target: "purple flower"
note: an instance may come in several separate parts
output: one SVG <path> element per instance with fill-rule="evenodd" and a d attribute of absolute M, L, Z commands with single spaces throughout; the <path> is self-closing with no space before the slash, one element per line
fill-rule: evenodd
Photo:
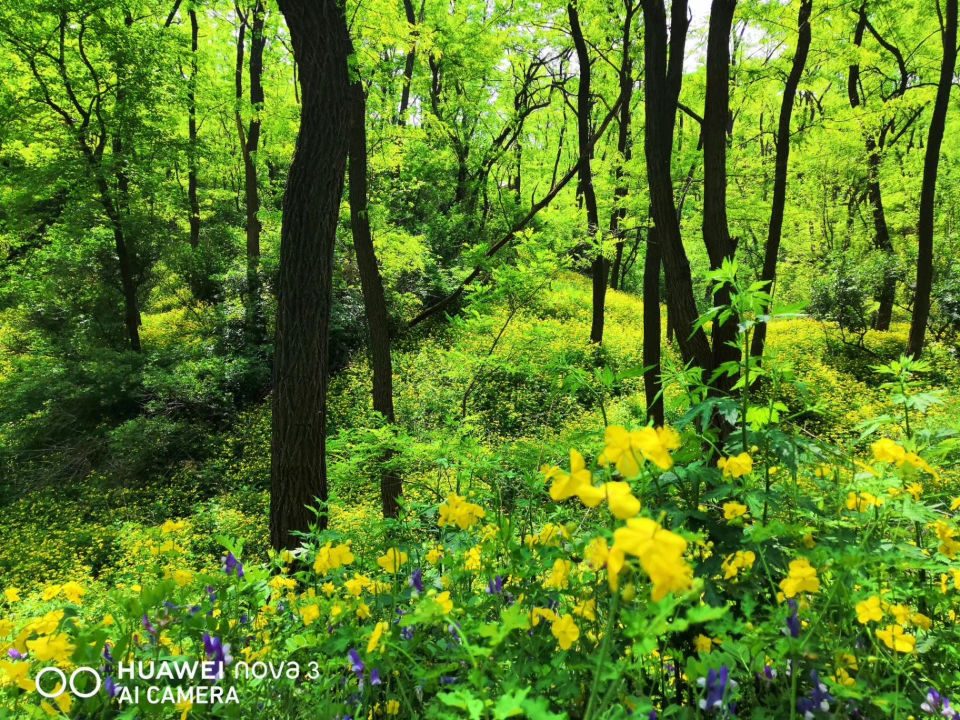
<path fill-rule="evenodd" d="M 217 680 L 222 679 L 225 674 L 224 667 L 231 663 L 233 659 L 230 653 L 230 644 L 224 644 L 220 638 L 212 636 L 208 633 L 204 633 L 203 638 L 204 649 L 206 654 L 213 662 Z"/>
<path fill-rule="evenodd" d="M 757 678 L 766 682 L 769 683 L 776 679 L 777 673 L 775 669 L 766 664 L 761 672 L 756 673 Z"/>
<path fill-rule="evenodd" d="M 213 587 L 208 585 L 205 589 L 208 595 L 209 600 L 211 604 L 215 604 L 217 600 L 217 596 Z"/>
<path fill-rule="evenodd" d="M 957 720 L 960 716 L 960 712 L 951 709 L 949 700 L 932 687 L 927 690 L 925 702 L 921 704 L 921 709 L 926 713 L 933 715 L 939 715 L 950 720 Z"/>
<path fill-rule="evenodd" d="M 810 676 L 813 683 L 810 695 L 799 699 L 797 703 L 797 710 L 803 713 L 805 720 L 813 720 L 816 712 L 828 713 L 830 710 L 830 703 L 835 701 L 835 698 L 830 695 L 826 684 L 820 681 L 818 674 L 816 670 L 811 670 Z"/>
<path fill-rule="evenodd" d="M 108 676 L 104 682 L 104 687 L 109 697 L 112 698 L 119 694 L 120 689 L 117 685 L 115 680 L 112 676 Z"/>
<path fill-rule="evenodd" d="M 787 600 L 791 613 L 786 619 L 787 627 L 784 631 L 784 634 L 789 634 L 790 637 L 795 638 L 799 637 L 801 626 L 798 616 L 798 607 L 797 603 L 792 597 Z"/>
<path fill-rule="evenodd" d="M 503 593 L 503 578 L 498 575 L 489 581 L 486 593 L 493 595 L 499 595 Z"/>
<path fill-rule="evenodd" d="M 142 615 L 142 623 L 146 631 L 152 636 L 156 637 L 157 631 L 150 621 L 147 614 Z"/>
<path fill-rule="evenodd" d="M 731 688 L 736 686 L 735 682 L 729 679 L 729 670 L 727 666 L 723 665 L 720 670 L 710 669 L 706 678 L 699 678 L 698 684 L 705 687 L 707 692 L 706 698 L 700 700 L 699 706 L 703 710 L 710 712 L 717 710 L 722 710 L 724 706 L 724 697 L 729 684 Z"/>
<path fill-rule="evenodd" d="M 237 579 L 242 579 L 244 576 L 244 569 L 242 563 L 234 556 L 232 552 L 228 552 L 226 555 L 222 556 L 222 567 L 228 576 L 236 572 Z"/>
<path fill-rule="evenodd" d="M 423 577 L 422 569 L 418 568 L 412 571 L 412 574 L 408 580 L 408 584 L 419 593 L 424 592 Z"/>
<path fill-rule="evenodd" d="M 104 647 L 102 653 L 103 658 L 111 665 L 115 662 L 111 654 L 110 649 L 110 643 L 105 641 Z"/>
<path fill-rule="evenodd" d="M 400 637 L 404 640 L 408 641 L 412 639 L 414 635 L 414 631 L 412 626 L 407 626 L 402 628 L 400 633 Z"/>
<path fill-rule="evenodd" d="M 440 676 L 439 680 L 441 685 L 449 685 L 457 683 L 457 678 L 450 676 Z"/>
<path fill-rule="evenodd" d="M 247 614 L 246 612 L 242 612 L 239 620 L 240 624 L 244 625 L 249 623 L 249 619 Z"/>
<path fill-rule="evenodd" d="M 24 655 L 14 648 L 10 648 L 7 653 L 10 658 L 14 660 L 21 660 L 25 659 L 25 655 Z"/>
<path fill-rule="evenodd" d="M 382 684 L 381 676 L 378 668 L 373 668 L 370 673 L 370 684 L 373 686 Z"/>
<path fill-rule="evenodd" d="M 363 679 L 364 664 L 355 648 L 351 648 L 348 653 L 348 657 L 351 664 L 351 670 L 357 675 L 358 681 Z"/>

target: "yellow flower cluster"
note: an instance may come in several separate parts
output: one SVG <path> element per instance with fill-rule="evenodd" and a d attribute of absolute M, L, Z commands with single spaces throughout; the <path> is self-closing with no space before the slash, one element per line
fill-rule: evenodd
<path fill-rule="evenodd" d="M 724 477 L 733 478 L 739 478 L 752 472 L 753 468 L 753 460 L 748 453 L 743 452 L 738 455 L 731 457 L 721 457 L 717 462 L 717 467 L 721 469 Z"/>
<path fill-rule="evenodd" d="M 788 598 L 794 597 L 802 592 L 817 593 L 821 587 L 815 567 L 814 569 L 807 558 L 801 557 L 790 562 L 788 576 L 780 582 L 780 587 L 784 595 Z"/>
<path fill-rule="evenodd" d="M 318 550 L 313 566 L 314 571 L 321 575 L 328 573 L 328 572 L 353 563 L 355 559 L 349 543 L 334 546 L 330 542 Z"/>
<path fill-rule="evenodd" d="M 902 446 L 888 438 L 883 438 L 871 444 L 871 448 L 875 461 L 893 463 L 899 468 L 906 464 L 916 469 L 924 471 L 933 477 L 939 479 L 939 473 L 916 453 L 908 451 Z"/>
<path fill-rule="evenodd" d="M 438 525 L 441 527 L 455 524 L 461 529 L 466 530 L 473 526 L 481 519 L 485 517 L 485 512 L 479 505 L 467 502 L 465 498 L 452 492 L 439 507 Z"/>
<path fill-rule="evenodd" d="M 611 588 L 616 590 L 618 586 L 618 577 L 624 566 L 626 556 L 636 557 L 653 584 L 651 596 L 654 601 L 659 601 L 670 592 L 687 590 L 692 586 L 693 571 L 684 558 L 688 543 L 682 537 L 661 527 L 659 523 L 649 518 L 630 518 L 624 526 L 614 531 L 614 541 L 607 560 L 608 578 Z"/>
<path fill-rule="evenodd" d="M 733 554 L 727 556 L 721 564 L 721 568 L 724 572 L 724 579 L 731 579 L 737 577 L 739 571 L 751 569 L 756 559 L 754 551 L 738 551 Z"/>

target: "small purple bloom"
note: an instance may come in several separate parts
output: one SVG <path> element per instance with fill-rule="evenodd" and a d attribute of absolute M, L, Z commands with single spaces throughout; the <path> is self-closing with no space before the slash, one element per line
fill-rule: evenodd
<path fill-rule="evenodd" d="M 493 595 L 501 595 L 503 592 L 503 578 L 498 575 L 488 582 L 487 593 Z"/>
<path fill-rule="evenodd" d="M 205 589 L 208 595 L 209 600 L 211 604 L 215 604 L 217 600 L 217 596 L 213 587 L 208 585 Z"/>
<path fill-rule="evenodd" d="M 14 648 L 10 648 L 7 653 L 10 658 L 14 660 L 21 660 L 25 659 L 25 655 L 24 655 Z"/>
<path fill-rule="evenodd" d="M 421 569 L 417 568 L 412 573 L 407 583 L 419 593 L 424 591 L 423 579 L 422 581 L 423 574 Z"/>
<path fill-rule="evenodd" d="M 226 555 L 222 556 L 223 568 L 227 575 L 231 575 L 235 572 L 238 579 L 242 579 L 244 576 L 244 569 L 242 563 L 234 556 L 232 552 L 228 552 Z"/>
<path fill-rule="evenodd" d="M 404 640 L 408 641 L 412 639 L 414 635 L 414 631 L 412 626 L 407 626 L 402 628 L 400 633 L 400 637 Z"/>
<path fill-rule="evenodd" d="M 103 658 L 110 664 L 114 664 L 114 659 L 111 654 L 110 649 L 110 643 L 105 641 L 104 647 L 102 653 Z"/>
<path fill-rule="evenodd" d="M 217 680 L 222 679 L 225 674 L 225 666 L 230 664 L 233 659 L 230 653 L 230 644 L 224 644 L 220 638 L 212 636 L 208 633 L 204 633 L 203 638 L 204 649 L 207 657 L 213 660 Z"/>
<path fill-rule="evenodd" d="M 382 681 L 379 669 L 375 668 L 370 671 L 370 682 L 371 686 L 380 685 L 382 684 Z"/>
<path fill-rule="evenodd" d="M 107 693 L 110 698 L 116 697 L 120 690 L 115 680 L 112 676 L 108 676 L 104 682 L 104 687 Z"/>
<path fill-rule="evenodd" d="M 932 687 L 927 690 L 925 702 L 921 704 L 921 709 L 926 713 L 933 715 L 939 715 L 950 720 L 957 720 L 960 716 L 960 712 L 951 709 L 949 700 Z"/>
<path fill-rule="evenodd" d="M 249 619 L 247 614 L 246 612 L 242 612 L 239 620 L 240 624 L 241 624 L 245 625 L 249 623 Z"/>
<path fill-rule="evenodd" d="M 142 623 L 146 631 L 151 635 L 155 637 L 157 636 L 157 631 L 150 621 L 147 614 L 142 615 Z"/>
<path fill-rule="evenodd" d="M 364 664 L 361 659 L 359 653 L 353 648 L 351 648 L 348 653 L 348 657 L 351 664 L 351 669 L 357 676 L 358 680 L 362 680 L 364 668 Z"/>
<path fill-rule="evenodd" d="M 699 678 L 698 685 L 705 686 L 707 693 L 706 698 L 700 700 L 700 709 L 710 712 L 724 709 L 724 697 L 728 687 L 735 687 L 736 683 L 729 678 L 729 669 L 726 665 L 722 665 L 720 670 L 710 669 L 706 678 Z"/>
<path fill-rule="evenodd" d="M 449 685 L 457 683 L 457 678 L 450 676 L 440 676 L 439 680 L 441 685 Z"/>
<path fill-rule="evenodd" d="M 798 615 L 798 607 L 797 603 L 792 597 L 787 600 L 791 613 L 786 619 L 787 627 L 784 633 L 790 635 L 790 637 L 795 638 L 799 637 L 801 626 Z"/>

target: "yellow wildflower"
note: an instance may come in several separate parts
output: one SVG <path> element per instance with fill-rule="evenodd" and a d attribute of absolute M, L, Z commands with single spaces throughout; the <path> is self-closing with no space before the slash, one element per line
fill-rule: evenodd
<path fill-rule="evenodd" d="M 557 640 L 559 645 L 562 650 L 568 650 L 579 637 L 579 629 L 575 623 L 571 615 L 566 614 L 551 623 L 551 632 Z"/>
<path fill-rule="evenodd" d="M 743 504 L 736 502 L 728 502 L 723 504 L 724 518 L 729 521 L 740 517 L 744 515 L 748 512 L 748 508 Z"/>
<path fill-rule="evenodd" d="M 780 582 L 780 587 L 786 597 L 791 598 L 802 592 L 818 593 L 820 587 L 820 583 L 815 571 L 807 558 L 801 557 L 790 562 L 788 576 Z"/>
<path fill-rule="evenodd" d="M 723 477 L 739 478 L 752 472 L 753 468 L 753 460 L 748 453 L 743 452 L 738 455 L 730 457 L 721 457 L 717 462 L 717 467 L 722 470 Z"/>
<path fill-rule="evenodd" d="M 888 648 L 900 653 L 913 653 L 916 643 L 916 638 L 909 634 L 905 633 L 903 628 L 897 625 L 889 625 L 883 630 L 877 630 L 876 635 Z"/>
<path fill-rule="evenodd" d="M 389 629 L 389 624 L 385 621 L 380 621 L 375 626 L 367 645 L 366 652 L 369 654 L 373 652 L 379 645 L 383 633 Z"/>
<path fill-rule="evenodd" d="M 387 572 L 391 574 L 397 573 L 402 565 L 408 560 L 408 554 L 395 548 L 391 548 L 383 555 L 377 559 L 377 564 Z"/>

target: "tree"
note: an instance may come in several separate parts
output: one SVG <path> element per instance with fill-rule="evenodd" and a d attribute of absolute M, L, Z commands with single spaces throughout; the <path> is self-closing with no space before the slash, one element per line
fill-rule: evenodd
<path fill-rule="evenodd" d="M 727 136 L 730 121 L 729 100 L 730 37 L 736 0 L 713 0 L 710 14 L 706 60 L 706 88 L 702 130 L 704 165 L 703 209 L 702 222 L 703 236 L 712 270 L 719 269 L 725 260 L 734 259 L 737 243 L 730 235 L 727 217 L 727 162 L 726 158 Z M 740 352 L 732 342 L 736 333 L 738 318 L 732 316 L 725 321 L 715 320 L 712 332 L 712 368 L 718 368 L 725 363 L 738 360 Z M 715 304 L 729 305 L 729 288 L 723 285 L 716 294 Z M 733 385 L 734 377 L 726 373 L 717 379 L 719 388 L 726 389 Z"/>
<path fill-rule="evenodd" d="M 684 249 L 677 210 L 674 200 L 671 164 L 674 130 L 683 70 L 684 49 L 689 22 L 686 0 L 673 0 L 671 7 L 670 35 L 668 44 L 666 14 L 662 0 L 643 0 L 645 78 L 646 82 L 644 146 L 652 212 L 665 275 L 668 323 L 676 329 L 676 337 L 684 360 L 707 370 L 712 366 L 712 356 L 709 342 L 703 330 L 696 325 L 699 314 L 694 298 L 690 266 Z"/>
<path fill-rule="evenodd" d="M 915 358 L 919 357 L 923 350 L 930 309 L 933 274 L 934 223 L 935 198 L 941 146 L 944 134 L 950 93 L 952 87 L 957 57 L 958 11 L 958 0 L 946 0 L 945 19 L 941 13 L 938 1 L 938 11 L 941 21 L 941 41 L 943 53 L 935 101 L 929 128 L 925 154 L 917 230 L 918 238 L 918 250 L 915 298 L 907 347 L 907 354 Z"/>
<path fill-rule="evenodd" d="M 622 28 L 621 47 L 621 61 L 618 77 L 621 101 L 618 123 L 616 178 L 614 194 L 614 204 L 610 218 L 610 234 L 616 239 L 615 254 L 610 273 L 610 287 L 616 290 L 622 286 L 624 241 L 622 235 L 621 225 L 626 215 L 625 201 L 628 191 L 624 166 L 632 158 L 631 117 L 631 106 L 634 80 L 632 74 L 631 35 L 634 16 L 639 7 L 633 0 L 624 0 L 625 14 Z"/>
<path fill-rule="evenodd" d="M 781 98 L 777 133 L 774 140 L 776 149 L 773 191 L 768 232 L 765 245 L 763 266 L 760 279 L 767 283 L 767 290 L 772 294 L 775 281 L 783 227 L 787 185 L 787 174 L 790 152 L 791 122 L 797 90 L 805 67 L 811 42 L 810 18 L 812 11 L 812 0 L 803 0 L 798 13 L 798 39 L 789 75 L 786 80 Z M 766 339 L 767 323 L 760 323 L 755 329 L 750 352 L 755 357 L 762 358 Z"/>
<path fill-rule="evenodd" d="M 284 194 L 278 279 L 275 354 L 273 376 L 271 463 L 271 544 L 276 548 L 291 547 L 299 543 L 295 533 L 308 530 L 313 516 L 308 506 L 319 503 L 319 526 L 326 527 L 327 478 L 326 473 L 326 398 L 329 370 L 328 347 L 331 304 L 333 253 L 340 201 L 342 195 L 350 129 L 354 116 L 348 68 L 350 41 L 343 9 L 335 0 L 279 0 L 290 34 L 302 89 L 301 124 Z"/>
<path fill-rule="evenodd" d="M 591 81 L 591 62 L 580 23 L 577 4 L 572 1 L 567 3 L 567 12 L 579 66 L 579 81 L 577 95 L 578 160 L 578 190 L 582 195 L 587 214 L 587 234 L 590 241 L 596 240 L 599 228 L 599 216 L 591 166 L 592 143 L 590 130 L 592 110 Z M 603 255 L 600 248 L 595 248 L 596 255 L 591 264 L 592 286 L 592 307 L 591 342 L 601 344 L 603 335 L 605 299 L 609 262 Z"/>
<path fill-rule="evenodd" d="M 353 119 L 350 131 L 349 164 L 349 198 L 351 226 L 367 321 L 373 381 L 372 397 L 374 410 L 382 415 L 387 423 L 394 423 L 393 385 L 389 320 L 382 279 L 380 274 L 371 231 L 368 207 L 368 177 L 366 122 L 366 105 L 362 83 L 358 77 L 351 88 Z M 398 499 L 402 492 L 402 479 L 390 470 L 381 472 L 381 498 L 384 517 L 392 518 L 398 515 Z M 383 461 L 389 461 L 391 454 L 387 453 Z"/>

